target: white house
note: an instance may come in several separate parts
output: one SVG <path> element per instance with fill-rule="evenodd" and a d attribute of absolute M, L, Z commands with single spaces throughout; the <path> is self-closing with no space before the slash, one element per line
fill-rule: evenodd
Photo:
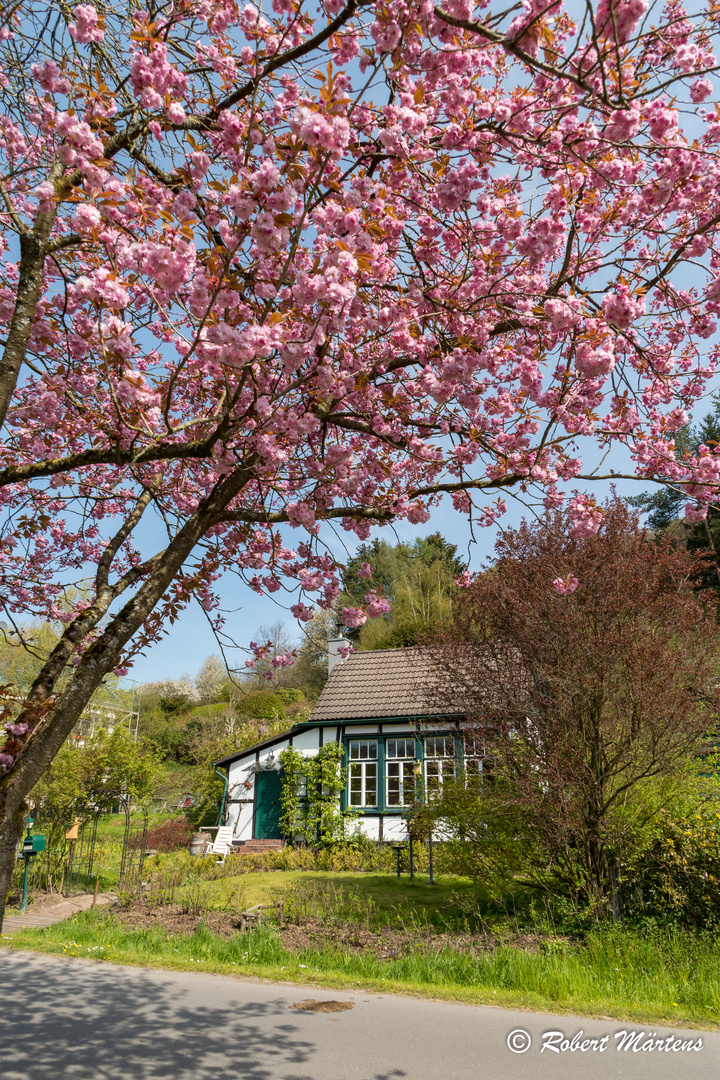
<path fill-rule="evenodd" d="M 232 824 L 235 844 L 259 840 L 281 840 L 280 821 L 281 774 L 279 756 L 290 745 L 302 754 L 313 755 L 329 740 L 342 744 L 348 777 L 340 808 L 351 807 L 357 812 L 360 830 L 372 839 L 383 841 L 406 839 L 407 833 L 403 814 L 414 801 L 419 777 L 427 795 L 451 773 L 464 752 L 460 728 L 462 716 L 450 706 L 438 707 L 436 695 L 427 691 L 434 678 L 424 650 L 416 648 L 351 653 L 344 661 L 338 653 L 342 638 L 330 643 L 330 677 L 308 721 L 216 762 L 228 772 L 226 824 Z M 465 760 L 466 768 L 477 763 Z"/>

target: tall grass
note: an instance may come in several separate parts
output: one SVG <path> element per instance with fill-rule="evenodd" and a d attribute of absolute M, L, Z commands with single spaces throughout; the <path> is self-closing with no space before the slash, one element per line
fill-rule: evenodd
<path fill-rule="evenodd" d="M 402 956 L 384 960 L 368 952 L 360 954 L 329 946 L 290 953 L 283 948 L 278 931 L 270 925 L 225 939 L 214 935 L 203 925 L 192 935 L 175 936 L 161 929 L 128 929 L 118 923 L 111 912 L 89 912 L 44 931 L 24 931 L 11 939 L 13 946 L 146 965 L 247 974 L 340 986 L 410 991 L 454 999 L 603 1015 L 648 1022 L 688 1023 L 720 1027 L 720 944 L 709 935 L 647 927 L 642 932 L 614 926 L 588 935 L 583 945 L 555 941 L 543 949 L 528 951 L 507 945 L 479 954 L 447 948 L 435 950 L 421 944 Z"/>

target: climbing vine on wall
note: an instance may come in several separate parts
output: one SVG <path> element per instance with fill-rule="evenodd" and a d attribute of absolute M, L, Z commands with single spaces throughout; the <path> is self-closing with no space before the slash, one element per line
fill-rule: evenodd
<path fill-rule="evenodd" d="M 281 810 L 280 826 L 284 836 L 291 840 L 303 840 L 311 844 L 331 844 L 345 838 L 346 817 L 340 809 L 340 798 L 346 782 L 346 769 L 342 767 L 343 747 L 334 741 L 322 746 L 315 756 L 305 756 L 290 746 L 280 753 L 279 761 L 282 767 Z"/>

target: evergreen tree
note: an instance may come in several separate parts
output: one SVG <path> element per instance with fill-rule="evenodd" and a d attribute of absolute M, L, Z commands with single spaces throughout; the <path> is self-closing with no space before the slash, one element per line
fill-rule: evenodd
<path fill-rule="evenodd" d="M 702 522 L 692 523 L 684 519 L 683 510 L 688 497 L 684 489 L 668 483 L 654 490 L 626 499 L 630 505 L 641 510 L 648 515 L 646 521 L 647 526 L 661 534 L 668 534 L 692 552 L 706 555 L 707 559 L 703 567 L 698 573 L 699 588 L 712 589 L 720 595 L 720 503 L 709 505 L 707 518 Z M 712 447 L 720 444 L 720 391 L 713 396 L 713 406 L 696 429 L 688 424 L 676 434 L 676 456 L 680 458 L 697 454 L 699 446 L 703 444 Z"/>

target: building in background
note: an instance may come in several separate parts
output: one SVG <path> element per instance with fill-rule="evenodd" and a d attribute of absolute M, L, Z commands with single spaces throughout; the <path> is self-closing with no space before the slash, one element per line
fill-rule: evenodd
<path fill-rule="evenodd" d="M 455 769 L 459 758 L 463 758 L 462 715 L 453 710 L 450 700 L 441 708 L 433 691 L 433 670 L 424 649 L 414 648 L 346 653 L 349 642 L 336 638 L 329 643 L 329 679 L 308 721 L 215 763 L 229 774 L 225 824 L 233 826 L 233 840 L 237 845 L 259 840 L 279 842 L 283 840 L 280 825 L 282 775 L 279 756 L 289 746 L 311 757 L 329 740 L 342 744 L 347 780 L 339 808 L 354 810 L 352 828 L 377 841 L 404 840 L 407 836 L 406 813 L 416 802 L 419 789 L 427 799 Z M 465 761 L 466 768 L 481 767 L 479 762 Z"/>

